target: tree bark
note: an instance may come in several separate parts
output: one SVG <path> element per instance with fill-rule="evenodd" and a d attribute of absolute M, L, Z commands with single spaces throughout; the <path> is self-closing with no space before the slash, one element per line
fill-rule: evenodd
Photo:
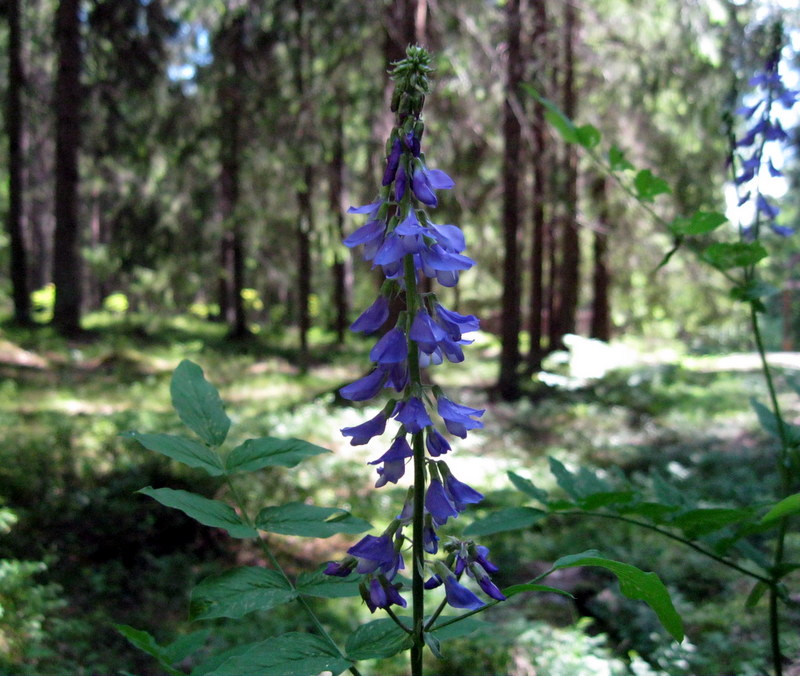
<path fill-rule="evenodd" d="M 528 322 L 528 330 L 530 338 L 530 346 L 527 358 L 527 367 L 530 372 L 540 371 L 543 354 L 543 320 L 545 312 L 544 280 L 545 236 L 545 208 L 548 165 L 546 134 L 546 123 L 543 105 L 534 101 L 532 124 L 531 128 L 533 141 L 533 174 L 531 198 L 532 208 L 531 220 L 532 224 L 532 232 L 530 258 L 530 284 Z M 543 76 L 547 65 L 547 9 L 545 0 L 534 0 L 534 25 L 532 39 L 534 52 L 533 61 L 535 73 Z M 545 77 L 540 77 L 538 81 L 543 82 Z"/>
<path fill-rule="evenodd" d="M 348 319 L 351 275 L 350 264 L 351 258 L 343 252 L 341 242 L 344 237 L 344 130 L 342 109 L 345 103 L 341 102 L 337 105 L 334 142 L 331 155 L 329 185 L 329 203 L 333 219 L 334 259 L 332 268 L 333 282 L 333 303 L 334 307 L 333 328 L 335 332 L 337 345 L 343 345 L 349 323 Z"/>
<path fill-rule="evenodd" d="M 22 228 L 23 208 L 22 108 L 21 95 L 24 78 L 21 55 L 20 0 L 7 0 L 7 10 L 9 31 L 8 42 L 8 80 L 6 118 L 6 125 L 8 140 L 8 181 L 9 199 L 8 214 L 6 223 L 10 246 L 10 275 L 14 313 L 14 323 L 21 325 L 31 324 L 31 309 L 28 285 L 27 257 Z"/>
<path fill-rule="evenodd" d="M 78 158 L 80 143 L 80 111 L 81 91 L 80 74 L 82 63 L 80 37 L 79 0 L 60 0 L 57 10 L 55 32 L 58 60 L 55 88 L 56 128 L 55 199 L 55 216 L 56 220 L 54 238 L 53 278 L 56 288 L 56 293 L 52 325 L 63 335 L 74 335 L 80 331 L 81 302 L 82 298 L 79 241 L 80 236 L 78 194 L 79 179 Z"/>
<path fill-rule="evenodd" d="M 554 329 L 551 333 L 551 348 L 556 349 L 563 347 L 563 337 L 567 334 L 576 332 L 576 321 L 579 296 L 581 254 L 579 232 L 577 220 L 577 151 L 574 144 L 567 144 L 564 154 L 563 167 L 564 178 L 563 207 L 564 218 L 561 222 L 561 261 L 559 279 L 558 304 L 554 320 Z M 562 109 L 568 118 L 574 119 L 577 107 L 576 92 L 574 81 L 574 46 L 577 39 L 577 10 L 572 2 L 566 2 L 565 7 L 564 50 L 564 72 Z"/>
<path fill-rule="evenodd" d="M 598 211 L 598 223 L 594 231 L 593 246 L 593 298 L 590 337 L 608 342 L 611 337 L 610 304 L 609 297 L 610 277 L 607 258 L 607 241 L 611 225 L 607 192 L 607 179 L 603 176 L 597 176 L 592 185 L 592 197 Z"/>
<path fill-rule="evenodd" d="M 217 92 L 220 115 L 219 122 L 220 152 L 220 217 L 223 229 L 220 254 L 221 271 L 219 285 L 221 318 L 228 324 L 231 338 L 243 338 L 249 334 L 242 292 L 244 287 L 244 262 L 242 226 L 237 211 L 240 193 L 241 141 L 241 117 L 243 113 L 244 100 L 242 79 L 245 71 L 244 16 L 239 16 L 228 26 L 221 29 L 218 52 L 231 65 L 231 72 L 223 75 Z"/>
<path fill-rule="evenodd" d="M 519 346 L 519 335 L 521 323 L 520 300 L 519 230 L 520 218 L 519 188 L 520 174 L 519 170 L 521 126 L 514 111 L 512 99 L 517 96 L 522 76 L 522 65 L 520 55 L 520 0 L 507 0 L 506 9 L 508 40 L 506 98 L 504 105 L 503 207 L 502 211 L 504 254 L 501 339 L 502 343 L 498 389 L 502 398 L 506 400 L 514 400 L 520 396 L 518 369 L 521 360 Z"/>

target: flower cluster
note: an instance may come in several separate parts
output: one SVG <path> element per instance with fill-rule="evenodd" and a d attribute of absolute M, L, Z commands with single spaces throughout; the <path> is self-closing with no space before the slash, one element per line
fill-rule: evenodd
<path fill-rule="evenodd" d="M 782 49 L 778 45 L 768 57 L 764 70 L 751 78 L 749 85 L 757 89 L 756 94 L 758 98 L 750 104 L 742 106 L 735 112 L 747 122 L 746 134 L 734 142 L 739 155 L 738 168 L 734 180 L 739 197 L 738 207 L 753 203 L 755 211 L 754 222 L 743 233 L 748 240 L 759 237 L 759 223 L 766 223 L 777 235 L 788 236 L 794 231 L 790 228 L 775 223 L 780 210 L 760 189 L 759 177 L 763 169 L 772 179 L 782 177 L 783 173 L 773 162 L 773 158 L 767 152 L 771 143 L 782 143 L 789 138 L 779 119 L 779 109 L 790 110 L 796 103 L 799 92 L 788 88 L 784 85 L 779 70 Z"/>
<path fill-rule="evenodd" d="M 363 445 L 385 432 L 390 419 L 398 428 L 386 451 L 368 464 L 377 465 L 377 487 L 400 481 L 410 463 L 415 469 L 415 479 L 401 512 L 380 536 L 368 535 L 348 550 L 345 560 L 328 564 L 326 574 L 344 576 L 354 571 L 363 575 L 360 592 L 370 610 L 406 605 L 394 576 L 404 567 L 403 555 L 414 538 L 420 538 L 423 553 L 433 556 L 440 552 L 438 528 L 484 496 L 456 478 L 441 457 L 452 450 L 445 433 L 465 439 L 469 430 L 481 428 L 483 411 L 453 401 L 438 387 L 422 381 L 421 370 L 444 361 L 463 362 L 462 346 L 471 342 L 464 336 L 479 329 L 478 318 L 445 308 L 433 293 L 420 291 L 424 278 L 437 281 L 442 287 L 456 286 L 460 273 L 474 266 L 474 261 L 463 253 L 467 245 L 462 230 L 454 225 L 433 223 L 424 209 L 438 206 L 437 191 L 451 189 L 455 183 L 444 171 L 429 168 L 422 150 L 423 125 L 421 111 L 428 88 L 429 57 L 423 49 L 410 46 L 406 58 L 395 65 L 393 75 L 396 85 L 392 108 L 399 118 L 386 145 L 386 164 L 378 199 L 364 206 L 351 207 L 348 212 L 367 216 L 366 222 L 343 241 L 347 247 L 363 247 L 363 257 L 386 278 L 376 299 L 351 325 L 353 332 L 381 335 L 370 352 L 370 372 L 340 390 L 341 397 L 355 402 L 370 400 L 386 388 L 394 394 L 379 413 L 363 423 L 341 430 L 353 445 Z M 488 561 L 488 550 L 469 541 L 451 540 L 443 548 L 446 560 L 425 560 L 429 589 L 444 583 L 447 603 L 454 607 L 475 609 L 484 603 L 458 580 L 465 574 L 474 579 L 483 591 L 496 600 L 505 598 L 488 576 L 498 569 Z M 413 529 L 411 541 L 403 532 L 410 525 Z"/>

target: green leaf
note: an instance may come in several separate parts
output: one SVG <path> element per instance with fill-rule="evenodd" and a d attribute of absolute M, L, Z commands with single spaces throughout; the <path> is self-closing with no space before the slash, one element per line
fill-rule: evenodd
<path fill-rule="evenodd" d="M 516 507 L 497 510 L 486 517 L 476 520 L 463 531 L 466 536 L 482 536 L 529 527 L 546 516 L 548 512 L 530 507 Z"/>
<path fill-rule="evenodd" d="M 580 467 L 577 474 L 573 474 L 556 458 L 548 457 L 550 468 L 558 483 L 569 496 L 580 503 L 600 495 L 624 495 L 628 492 L 613 491 L 608 483 L 584 467 Z M 602 498 L 597 501 L 601 503 L 607 498 Z M 612 496 L 611 501 L 615 500 Z"/>
<path fill-rule="evenodd" d="M 164 648 L 165 655 L 172 664 L 182 661 L 202 648 L 211 632 L 211 629 L 204 629 L 180 637 Z"/>
<path fill-rule="evenodd" d="M 263 508 L 256 518 L 256 527 L 261 530 L 288 535 L 296 535 L 310 537 L 326 538 L 337 533 L 357 534 L 372 528 L 371 524 L 362 519 L 355 517 L 344 510 L 336 508 L 327 508 L 296 502 L 292 502 L 283 505 Z"/>
<path fill-rule="evenodd" d="M 359 596 L 359 582 L 362 576 L 354 575 L 343 578 L 324 574 L 325 565 L 318 570 L 311 572 L 304 572 L 299 575 L 296 584 L 297 592 L 304 595 L 326 598 L 338 598 Z"/>
<path fill-rule="evenodd" d="M 586 124 L 576 129 L 577 142 L 583 147 L 587 149 L 591 149 L 595 147 L 600 143 L 601 137 L 601 133 L 597 128 L 590 124 Z"/>
<path fill-rule="evenodd" d="M 253 644 L 245 651 L 230 658 L 212 671 L 208 672 L 208 676 L 314 676 L 324 671 L 330 671 L 336 676 L 351 666 L 351 662 L 340 656 L 335 647 L 322 638 L 311 634 L 291 632 Z"/>
<path fill-rule="evenodd" d="M 773 285 L 756 279 L 751 279 L 744 283 L 733 287 L 730 291 L 731 298 L 737 301 L 755 303 L 756 309 L 760 312 L 765 312 L 766 309 L 761 299 L 767 298 L 779 293 L 779 289 Z"/>
<path fill-rule="evenodd" d="M 423 632 L 423 639 L 426 646 L 430 649 L 432 654 L 438 659 L 443 659 L 443 655 L 441 651 L 441 645 L 439 640 L 433 633 L 429 632 Z"/>
<path fill-rule="evenodd" d="M 293 467 L 307 458 L 330 451 L 314 444 L 298 439 L 281 439 L 269 437 L 263 437 L 256 439 L 250 439 L 233 449 L 227 457 L 225 463 L 226 470 L 232 474 L 238 472 L 251 472 L 270 466 Z"/>
<path fill-rule="evenodd" d="M 511 471 L 510 470 L 507 474 L 510 480 L 519 491 L 533 498 L 546 507 L 548 503 L 548 492 L 535 486 L 532 481 L 526 478 L 522 477 Z"/>
<path fill-rule="evenodd" d="M 781 500 L 772 507 L 761 519 L 762 523 L 774 521 L 793 514 L 800 512 L 800 493 L 796 493 Z"/>
<path fill-rule="evenodd" d="M 191 439 L 179 436 L 163 434 L 139 433 L 135 431 L 130 431 L 122 434 L 122 436 L 133 439 L 149 450 L 157 452 L 192 467 L 202 468 L 212 476 L 220 476 L 225 472 L 221 459 L 213 450 Z"/>
<path fill-rule="evenodd" d="M 200 664 L 196 666 L 191 672 L 191 676 L 206 676 L 231 658 L 240 656 L 249 650 L 253 644 L 244 644 L 213 654 Z"/>
<path fill-rule="evenodd" d="M 589 511 L 610 505 L 619 506 L 629 503 L 634 500 L 635 494 L 633 491 L 600 491 L 582 498 L 579 502 L 579 506 L 583 509 Z"/>
<path fill-rule="evenodd" d="M 226 529 L 232 537 L 239 538 L 257 537 L 257 531 L 246 524 L 236 512 L 227 504 L 198 495 L 187 491 L 164 488 L 155 489 L 148 486 L 136 492 L 150 496 L 165 506 L 181 510 L 186 514 L 206 526 Z"/>
<path fill-rule="evenodd" d="M 616 146 L 612 146 L 608 155 L 610 169 L 615 172 L 635 169 L 634 165 L 629 162 L 625 157 L 625 152 Z"/>
<path fill-rule="evenodd" d="M 566 591 L 545 585 L 543 585 L 532 583 L 513 585 L 502 590 L 502 593 L 508 598 L 517 594 L 525 592 L 535 592 L 556 593 L 570 598 L 574 598 L 572 594 Z"/>
<path fill-rule="evenodd" d="M 665 523 L 669 515 L 679 510 L 679 507 L 672 505 L 667 505 L 656 502 L 638 502 L 630 504 L 623 504 L 614 510 L 622 514 L 635 514 L 646 518 L 656 523 Z"/>
<path fill-rule="evenodd" d="M 477 631 L 486 631 L 491 629 L 492 625 L 488 622 L 479 619 L 475 617 L 466 617 L 441 628 L 433 627 L 432 632 L 441 640 L 448 640 L 465 636 Z M 459 616 L 443 616 L 438 617 L 437 623 L 443 623 Z"/>
<path fill-rule="evenodd" d="M 411 647 L 412 643 L 411 636 L 400 628 L 392 619 L 386 618 L 372 621 L 358 627 L 347 639 L 344 650 L 350 660 L 378 659 L 389 657 Z"/>
<path fill-rule="evenodd" d="M 285 578 L 276 571 L 258 567 L 240 567 L 218 575 L 206 578 L 193 589 L 191 597 L 190 612 L 190 620 L 209 619 L 221 617 L 239 618 L 251 612 L 270 609 L 293 600 L 298 595 Z"/>
<path fill-rule="evenodd" d="M 706 234 L 713 231 L 727 221 L 727 218 L 722 214 L 718 212 L 712 212 L 698 211 L 689 218 L 679 217 L 673 220 L 669 227 L 672 233 L 676 235 L 697 235 Z"/>
<path fill-rule="evenodd" d="M 783 425 L 783 432 L 789 445 L 792 446 L 800 446 L 800 428 L 796 425 L 778 419 L 772 410 L 752 397 L 750 402 L 756 413 L 762 428 L 777 439 L 781 440 L 780 425 Z"/>
<path fill-rule="evenodd" d="M 634 187 L 638 198 L 645 202 L 652 202 L 654 198 L 658 195 L 672 192 L 668 184 L 662 179 L 656 176 L 648 168 L 637 172 L 634 181 Z"/>
<path fill-rule="evenodd" d="M 164 648 L 160 646 L 150 634 L 143 630 L 138 630 L 125 624 L 115 624 L 115 628 L 121 634 L 132 644 L 140 650 L 156 658 L 169 676 L 184 676 L 183 672 L 176 669 L 171 666 L 172 662 Z"/>
<path fill-rule="evenodd" d="M 674 639 L 679 642 L 683 640 L 684 634 L 682 621 L 673 605 L 668 591 L 658 576 L 652 572 L 644 572 L 634 566 L 602 557 L 595 549 L 583 553 L 562 557 L 553 564 L 553 569 L 582 566 L 598 566 L 610 571 L 618 578 L 621 592 L 628 598 L 644 601 L 655 611 L 661 623 Z"/>
<path fill-rule="evenodd" d="M 768 255 L 766 249 L 758 242 L 718 242 L 707 247 L 702 253 L 702 258 L 718 269 L 723 271 L 738 267 L 746 267 L 754 265 Z"/>
<path fill-rule="evenodd" d="M 754 586 L 747 598 L 745 602 L 745 608 L 749 610 L 753 609 L 757 604 L 769 587 L 764 581 L 758 581 Z"/>
<path fill-rule="evenodd" d="M 674 526 L 680 528 L 690 538 L 696 538 L 734 524 L 749 520 L 752 515 L 752 510 L 748 509 L 716 508 L 699 508 L 677 515 L 670 523 Z"/>
<path fill-rule="evenodd" d="M 527 93 L 545 108 L 545 116 L 549 124 L 554 127 L 565 142 L 570 143 L 580 143 L 577 129 L 575 125 L 560 109 L 557 105 L 548 99 L 540 95 L 536 89 L 527 83 L 523 83 L 521 86 Z"/>
<path fill-rule="evenodd" d="M 183 360 L 173 374 L 170 388 L 173 405 L 182 421 L 206 443 L 213 447 L 218 446 L 224 442 L 231 424 L 230 420 L 226 414 L 218 390 L 205 379 L 202 369 L 191 361 Z"/>

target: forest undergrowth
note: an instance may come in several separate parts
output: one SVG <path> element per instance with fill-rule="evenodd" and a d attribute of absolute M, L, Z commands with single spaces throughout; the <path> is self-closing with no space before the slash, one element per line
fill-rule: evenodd
<path fill-rule="evenodd" d="M 148 627 L 164 642 L 198 628 L 188 622 L 189 590 L 199 579 L 237 563 L 257 563 L 261 555 L 135 493 L 143 484 L 182 487 L 211 497 L 225 490 L 209 477 L 149 453 L 119 435 L 130 429 L 175 430 L 179 424 L 169 406 L 169 378 L 180 358 L 199 362 L 219 388 L 238 434 L 303 438 L 334 452 L 291 472 L 279 468 L 261 473 L 245 485 L 247 502 L 306 500 L 353 509 L 379 527 L 390 503 L 402 500 L 402 488 L 375 493 L 359 467 L 369 451 L 347 445 L 337 431 L 370 413 L 368 406 L 343 405 L 335 390 L 359 373 L 361 345 L 332 346 L 324 333 L 317 334 L 308 370 L 298 369 L 291 336 L 263 335 L 239 343 L 226 340 L 223 327 L 184 317 L 162 320 L 112 317 L 95 316 L 95 329 L 78 341 L 67 341 L 46 330 L 3 329 L 0 339 L 0 414 L 5 434 L 0 449 L 0 600 L 13 611 L 0 618 L 0 672 L 27 674 L 156 674 L 153 660 L 131 647 L 113 628 L 113 622 Z M 613 480 L 619 473 L 640 487 L 659 474 L 679 490 L 712 506 L 746 507 L 774 488 L 774 441 L 760 430 L 749 399 L 763 391 L 762 374 L 744 358 L 690 355 L 673 346 L 664 356 L 625 346 L 628 361 L 599 377 L 584 377 L 574 369 L 582 347 L 576 347 L 571 361 L 554 359 L 551 375 L 531 377 L 520 402 L 502 403 L 492 395 L 498 345 L 490 335 L 481 334 L 469 369 L 444 371 L 441 379 L 470 405 L 485 407 L 492 423 L 472 435 L 453 465 L 458 474 L 487 495 L 474 517 L 520 503 L 506 473 L 511 470 L 550 492 L 559 490 L 547 464 L 550 456 L 570 468 L 582 464 Z M 564 551 L 595 549 L 660 574 L 685 622 L 687 639 L 680 647 L 670 641 L 650 610 L 623 597 L 605 575 L 581 569 L 564 569 L 553 583 L 574 594 L 573 601 L 557 595 L 536 596 L 536 603 L 516 597 L 492 614 L 493 630 L 480 641 L 449 641 L 439 673 L 529 674 L 760 674 L 765 666 L 761 608 L 742 611 L 749 590 L 740 578 L 684 547 L 627 524 L 555 514 L 529 528 L 490 537 L 493 557 L 501 567 L 503 586 L 531 577 Z M 241 622 L 212 623 L 208 643 L 219 647 L 279 631 L 302 630 L 302 620 L 278 609 Z M 288 571 L 309 570 L 337 556 L 351 541 L 344 535 L 321 540 L 281 537 L 277 550 Z M 800 362 L 784 355 L 778 365 L 778 387 L 788 420 L 797 420 L 800 410 L 785 379 L 800 376 Z M 315 608 L 329 625 L 345 625 L 366 611 L 358 599 Z M 381 662 L 381 674 L 404 674 L 400 658 Z M 800 554 L 800 541 L 789 540 L 788 550 Z"/>

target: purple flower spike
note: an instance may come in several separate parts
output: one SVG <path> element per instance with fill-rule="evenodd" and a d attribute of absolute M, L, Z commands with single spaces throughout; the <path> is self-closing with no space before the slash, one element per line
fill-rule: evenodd
<path fill-rule="evenodd" d="M 370 399 L 376 395 L 381 388 L 386 377 L 385 373 L 378 368 L 369 374 L 350 384 L 341 388 L 339 392 L 342 397 L 351 401 L 364 401 Z"/>
<path fill-rule="evenodd" d="M 341 429 L 342 435 L 346 437 L 352 437 L 350 443 L 352 446 L 363 445 L 369 442 L 374 436 L 378 436 L 384 432 L 386 421 L 386 416 L 382 412 L 373 418 L 359 425 Z"/>
<path fill-rule="evenodd" d="M 450 517 L 457 517 L 459 513 L 448 497 L 440 480 L 438 479 L 432 479 L 426 492 L 425 499 L 425 507 L 427 511 L 433 518 L 433 522 L 437 527 L 445 524 Z"/>
<path fill-rule="evenodd" d="M 353 323 L 350 328 L 355 332 L 362 332 L 366 334 L 371 334 L 377 332 L 383 325 L 389 317 L 389 303 L 387 298 L 380 294 L 376 299 Z"/>
<path fill-rule="evenodd" d="M 444 584 L 447 603 L 452 607 L 461 609 L 474 610 L 481 608 L 484 604 L 472 591 L 460 584 L 454 576 L 451 575 L 444 578 Z"/>
<path fill-rule="evenodd" d="M 401 329 L 395 327 L 385 334 L 372 349 L 370 352 L 370 359 L 375 362 L 381 365 L 395 364 L 404 361 L 407 357 L 408 349 L 405 335 Z"/>
<path fill-rule="evenodd" d="M 426 410 L 425 406 L 419 398 L 415 397 L 411 397 L 405 402 L 400 402 L 397 406 L 396 411 L 394 415 L 395 419 L 404 424 L 407 431 L 412 434 L 416 434 L 426 427 L 430 426 L 433 424 Z"/>
<path fill-rule="evenodd" d="M 484 424 L 471 416 L 479 417 L 483 415 L 484 410 L 457 404 L 442 396 L 437 399 L 437 409 L 439 414 L 445 422 L 445 425 L 450 433 L 465 439 L 468 430 L 482 428 Z"/>

